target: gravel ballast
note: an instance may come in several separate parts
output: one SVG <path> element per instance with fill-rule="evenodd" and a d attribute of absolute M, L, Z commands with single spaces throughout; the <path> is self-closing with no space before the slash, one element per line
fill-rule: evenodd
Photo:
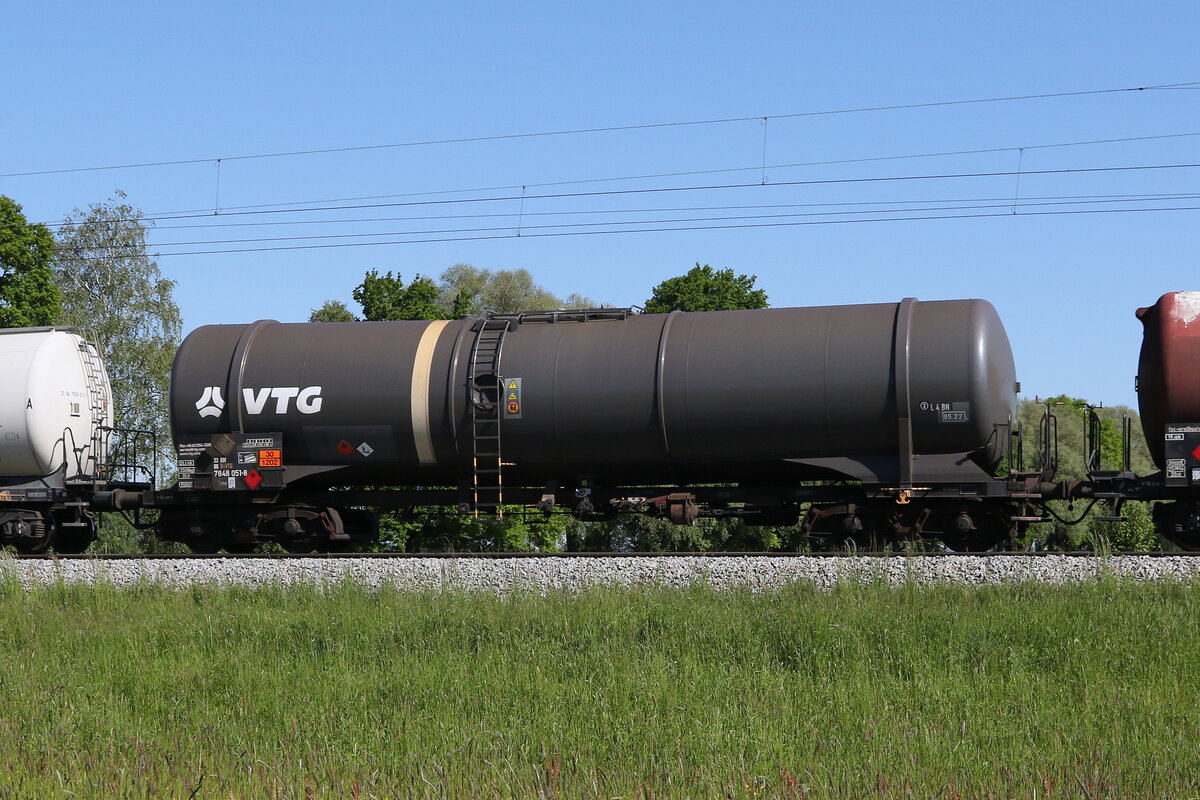
<path fill-rule="evenodd" d="M 306 584 L 322 587 L 348 582 L 367 587 L 391 586 L 403 590 L 478 591 L 491 593 L 577 591 L 602 586 L 627 587 L 661 586 L 681 588 L 697 584 L 719 588 L 764 591 L 799 582 L 827 589 L 841 582 L 989 585 L 1026 582 L 1060 584 L 1093 581 L 1105 576 L 1134 581 L 1190 581 L 1200 576 L 1200 558 L 1161 556 L 1114 556 L 1110 557 L 1040 556 L 839 557 L 755 556 L 735 557 L 563 557 L 368 559 L 334 558 L 270 559 L 227 558 L 209 559 L 128 559 L 10 560 L 0 563 L 0 574 L 26 588 L 51 585 L 101 582 L 121 587 L 151 584 L 166 586 L 221 585 L 249 587 Z"/>

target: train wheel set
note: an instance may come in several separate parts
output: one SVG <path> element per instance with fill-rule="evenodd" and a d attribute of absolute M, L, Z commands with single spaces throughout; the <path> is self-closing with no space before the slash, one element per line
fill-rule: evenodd
<path fill-rule="evenodd" d="M 1124 501 L 1153 501 L 1158 533 L 1185 548 L 1200 548 L 1200 292 L 1176 292 L 1137 312 L 1146 329 L 1137 376 L 1143 425 L 1158 472 L 1138 476 L 1129 470 L 1127 428 L 1123 470 L 1100 471 L 1096 460 L 1082 481 L 1057 481 L 1048 439 L 1033 472 L 1014 459 L 1023 435 L 1014 422 L 1019 385 L 1009 342 L 995 309 L 983 299 L 696 313 L 642 314 L 623 309 L 534 312 L 436 321 L 225 325 L 200 327 L 183 341 L 173 365 L 169 404 L 179 477 L 171 487 L 156 487 L 153 473 L 117 456 L 140 434 L 113 428 L 110 384 L 97 350 L 73 331 L 51 328 L 0 331 L 0 370 L 15 378 L 0 388 L 0 541 L 24 552 L 80 552 L 94 538 L 93 513 L 118 509 L 197 552 L 245 553 L 268 541 L 292 552 L 337 551 L 378 539 L 377 509 L 440 507 L 477 516 L 499 516 L 514 505 L 535 514 L 570 513 L 586 521 L 637 512 L 688 525 L 703 517 L 739 517 L 751 524 L 795 524 L 799 536 L 864 548 L 899 541 L 937 541 L 957 550 L 981 550 L 1008 542 L 1047 517 L 1049 500 L 1102 502 L 1106 519 L 1118 519 Z M 1043 431 L 1054 430 L 1050 407 Z"/>

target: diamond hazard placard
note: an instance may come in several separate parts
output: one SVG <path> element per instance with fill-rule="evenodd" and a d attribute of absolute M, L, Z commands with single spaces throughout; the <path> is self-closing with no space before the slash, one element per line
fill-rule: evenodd
<path fill-rule="evenodd" d="M 257 489 L 260 484 L 262 483 L 263 477 L 257 470 L 252 469 L 247 472 L 244 478 L 244 481 L 248 488 L 252 490 Z"/>

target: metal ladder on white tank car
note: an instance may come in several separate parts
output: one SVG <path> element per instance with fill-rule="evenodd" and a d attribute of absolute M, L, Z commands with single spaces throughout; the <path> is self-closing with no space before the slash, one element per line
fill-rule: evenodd
<path fill-rule="evenodd" d="M 77 448 L 76 458 L 78 470 L 81 477 L 97 478 L 102 467 L 101 455 L 105 450 L 106 423 L 111 402 L 107 387 L 103 365 L 97 348 L 82 337 L 78 343 L 87 383 L 89 413 L 92 424 L 92 435 L 86 457 L 81 458 L 79 451 L 83 448 Z"/>
<path fill-rule="evenodd" d="M 468 374 L 471 408 L 472 444 L 472 509 L 476 519 L 483 513 L 503 518 L 503 488 L 500 425 L 501 418 L 500 407 L 501 378 L 499 369 L 504 337 L 511 327 L 508 319 L 485 318 L 477 333 L 472 350 Z"/>

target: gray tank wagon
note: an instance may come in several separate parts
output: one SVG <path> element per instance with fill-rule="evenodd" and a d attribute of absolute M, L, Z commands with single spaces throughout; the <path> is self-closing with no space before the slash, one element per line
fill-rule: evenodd
<path fill-rule="evenodd" d="M 494 512 L 507 503 L 565 507 L 585 516 L 656 502 L 676 522 L 691 522 L 699 512 L 798 517 L 807 482 L 859 482 L 850 500 L 818 511 L 842 532 L 861 532 L 867 497 L 890 509 L 914 496 L 949 498 L 935 512 L 964 534 L 977 527 L 967 513 L 972 502 L 1005 488 L 990 477 L 1006 456 L 1018 388 L 1009 340 L 993 307 L 983 299 L 897 303 L 656 315 L 610 309 L 539 313 L 439 321 L 284 324 L 272 321 L 198 328 L 183 342 L 174 364 L 170 399 L 172 432 L 181 450 L 181 492 L 223 492 L 230 510 L 166 514 L 165 536 L 191 542 L 316 536 L 319 541 L 355 539 L 352 509 L 262 504 L 291 492 L 372 486 L 439 487 L 464 510 Z"/>

